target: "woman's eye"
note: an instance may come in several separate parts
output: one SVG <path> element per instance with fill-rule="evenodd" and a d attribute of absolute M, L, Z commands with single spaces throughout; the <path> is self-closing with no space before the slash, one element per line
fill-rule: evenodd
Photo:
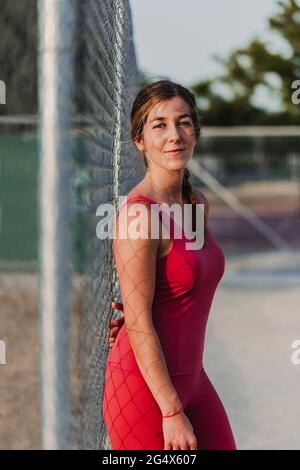
<path fill-rule="evenodd" d="M 190 123 L 187 121 L 182 121 L 181 120 L 180 125 L 183 124 L 187 124 L 189 127 Z M 159 124 L 153 127 L 156 128 L 161 128 L 159 127 L 165 124 L 162 123 L 160 124 Z"/>

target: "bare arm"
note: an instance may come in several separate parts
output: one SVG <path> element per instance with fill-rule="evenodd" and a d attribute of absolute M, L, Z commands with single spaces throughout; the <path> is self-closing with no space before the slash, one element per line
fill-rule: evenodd
<path fill-rule="evenodd" d="M 142 203 L 137 203 L 134 207 L 141 207 L 141 213 L 137 212 L 137 216 L 129 216 L 131 203 L 124 208 L 119 217 L 120 223 L 119 227 L 125 228 L 126 238 L 122 239 L 118 237 L 119 232 L 117 223 L 116 238 L 114 242 L 114 252 L 116 265 L 119 278 L 124 311 L 125 324 L 131 346 L 141 372 L 147 384 L 159 406 L 164 416 L 176 412 L 182 405 L 170 378 L 159 338 L 152 321 L 152 305 L 155 288 L 156 261 L 160 239 L 151 239 L 150 228 L 151 212 L 150 207 Z M 137 229 L 141 228 L 146 238 L 140 238 L 134 239 L 129 228 L 137 217 L 140 223 Z M 127 211 L 128 220 L 127 227 L 125 227 L 125 219 L 122 215 Z"/>

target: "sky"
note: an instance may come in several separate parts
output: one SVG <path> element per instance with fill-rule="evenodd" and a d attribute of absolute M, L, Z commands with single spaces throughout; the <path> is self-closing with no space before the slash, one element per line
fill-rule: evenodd
<path fill-rule="evenodd" d="M 164 77 L 179 82 L 185 86 L 189 86 L 203 79 L 212 78 L 222 71 L 222 67 L 213 61 L 212 55 L 216 54 L 224 58 L 233 50 L 247 45 L 251 39 L 258 36 L 268 42 L 271 50 L 276 51 L 285 51 L 284 44 L 275 34 L 268 31 L 267 19 L 278 11 L 277 0 L 130 0 L 133 24 L 133 33 L 136 51 L 138 66 L 150 76 L 159 79 Z M 272 108 L 269 97 L 258 96 L 258 100 L 266 99 Z M 273 102 L 275 111 L 277 105 Z"/>

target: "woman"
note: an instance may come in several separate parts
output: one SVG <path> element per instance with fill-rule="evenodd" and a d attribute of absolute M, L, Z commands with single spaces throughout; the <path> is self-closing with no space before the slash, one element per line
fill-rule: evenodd
<path fill-rule="evenodd" d="M 215 290 L 224 272 L 224 254 L 207 226 L 208 214 L 208 202 L 202 193 L 191 186 L 187 166 L 200 135 L 200 129 L 194 96 L 189 90 L 168 80 L 162 80 L 146 86 L 136 96 L 131 112 L 132 140 L 143 154 L 146 167 L 145 177 L 128 195 L 118 214 L 113 250 L 119 279 L 124 311 L 124 324 L 113 330 L 109 341 L 113 344 L 107 361 L 103 405 L 103 414 L 113 449 L 191 450 L 200 449 L 237 449 L 226 412 L 218 395 L 205 372 L 202 360 L 206 325 Z M 186 249 L 187 239 L 181 225 L 181 239 L 174 236 L 177 223 L 169 216 L 170 239 L 163 237 L 161 232 L 165 229 L 166 211 L 159 210 L 159 237 L 151 237 L 151 207 L 163 203 L 183 208 L 185 204 L 205 204 L 205 243 L 200 249 Z M 135 218 L 130 211 L 132 204 L 139 208 L 139 225 L 147 236 L 138 238 L 133 236 L 128 227 Z M 126 237 L 120 238 L 120 227 L 126 230 Z M 191 220 L 195 228 L 195 210 Z"/>

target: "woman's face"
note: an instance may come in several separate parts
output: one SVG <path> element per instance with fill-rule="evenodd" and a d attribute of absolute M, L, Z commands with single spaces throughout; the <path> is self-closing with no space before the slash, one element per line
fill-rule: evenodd
<path fill-rule="evenodd" d="M 149 167 L 156 165 L 168 170 L 180 170 L 184 168 L 192 156 L 196 142 L 195 137 L 195 131 L 188 104 L 183 98 L 177 96 L 170 99 L 157 103 L 150 111 L 143 129 L 143 138 L 137 139 L 135 142 L 141 152 L 145 153 Z M 177 152 L 169 152 L 175 149 L 181 149 Z"/>

